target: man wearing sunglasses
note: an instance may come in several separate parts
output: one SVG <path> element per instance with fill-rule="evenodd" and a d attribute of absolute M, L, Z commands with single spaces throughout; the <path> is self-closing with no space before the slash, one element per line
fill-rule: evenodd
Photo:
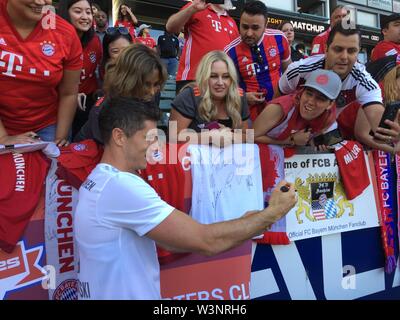
<path fill-rule="evenodd" d="M 274 95 L 274 87 L 276 87 L 280 77 L 284 71 L 291 62 L 290 55 L 290 46 L 288 41 L 282 32 L 277 30 L 267 29 L 268 13 L 267 8 L 263 2 L 259 1 L 253 1 L 245 4 L 240 19 L 240 37 L 231 42 L 224 50 L 231 57 L 235 64 L 239 75 L 240 85 L 242 89 L 246 92 L 246 96 L 250 109 L 250 117 L 252 121 L 262 112 L 266 102 L 271 100 Z"/>

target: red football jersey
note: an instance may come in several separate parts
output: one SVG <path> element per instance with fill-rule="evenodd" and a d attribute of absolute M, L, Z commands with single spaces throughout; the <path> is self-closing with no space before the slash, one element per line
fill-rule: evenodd
<path fill-rule="evenodd" d="M 113 26 L 118 27 L 126 27 L 128 30 L 133 40 L 136 36 L 135 27 L 133 23 L 129 21 L 124 21 L 116 20 L 115 25 Z"/>
<path fill-rule="evenodd" d="M 387 56 L 392 55 L 396 55 L 400 54 L 400 45 L 390 41 L 386 41 L 384 40 L 378 43 L 373 50 L 371 56 L 371 61 L 374 61 Z"/>
<path fill-rule="evenodd" d="M 95 74 L 97 67 L 101 62 L 102 56 L 102 46 L 100 40 L 98 36 L 94 35 L 92 39 L 88 44 L 83 50 L 83 66 L 80 81 L 79 92 L 82 92 L 86 94 L 90 94 L 94 92 L 98 89 L 98 85 Z"/>
<path fill-rule="evenodd" d="M 35 151 L 21 154 L 15 153 L 11 153 L 0 155 L 0 174 L 2 178 L 0 185 L 0 249 L 10 253 L 13 249 L 15 245 L 20 239 L 36 208 L 42 191 L 49 166 L 48 160 L 41 151 Z"/>
<path fill-rule="evenodd" d="M 332 28 L 328 28 L 326 31 L 314 37 L 311 48 L 311 52 L 310 55 L 323 54 L 324 54 L 326 50 L 326 46 L 327 42 L 331 29 Z"/>
<path fill-rule="evenodd" d="M 339 147 L 335 149 L 335 154 L 341 178 L 345 191 L 347 199 L 351 200 L 355 198 L 359 195 L 369 186 L 370 182 L 365 160 L 363 149 L 361 144 L 355 141 L 348 140 L 341 143 Z"/>
<path fill-rule="evenodd" d="M 197 67 L 203 56 L 209 52 L 215 50 L 223 50 L 225 46 L 239 36 L 238 28 L 234 20 L 227 13 L 220 15 L 215 12 L 210 6 L 206 9 L 198 12 L 192 15 L 188 22 L 185 25 L 184 33 L 185 35 L 185 43 L 180 60 L 176 79 L 177 81 L 190 80 L 194 80 Z M 191 5 L 190 2 L 181 9 L 182 10 Z"/>
<path fill-rule="evenodd" d="M 145 45 L 151 48 L 157 47 L 156 46 L 156 42 L 153 37 L 148 36 L 150 37 L 137 37 L 135 40 L 135 42 L 144 44 Z"/>
<path fill-rule="evenodd" d="M 190 168 L 190 156 L 186 151 L 189 144 L 175 144 L 169 143 L 159 150 L 153 153 L 152 157 L 145 170 L 140 170 L 140 174 L 143 179 L 152 186 L 162 199 L 175 208 L 184 212 L 189 212 L 191 207 L 192 179 Z M 157 246 L 158 259 L 161 264 L 170 262 L 182 256 L 182 254 L 172 253 Z"/>
<path fill-rule="evenodd" d="M 0 118 L 9 135 L 19 134 L 29 131 L 36 131 L 56 123 L 59 95 L 57 90 L 65 70 L 80 70 L 82 66 L 82 48 L 74 27 L 58 16 L 55 16 L 55 28 L 46 25 L 44 21 L 38 23 L 36 27 L 26 39 L 22 39 L 10 20 L 6 8 L 6 2 L 1 2 L 0 7 L 0 23 L 1 27 L 0 40 L 0 86 L 2 93 L 0 97 Z"/>
<path fill-rule="evenodd" d="M 73 143 L 60 149 L 61 153 L 58 159 L 58 168 L 56 172 L 57 176 L 65 180 L 70 184 L 77 189 L 79 189 L 81 185 L 86 179 L 87 177 L 100 161 L 103 154 L 103 147 L 95 142 L 94 140 L 88 139 L 77 143 Z"/>
<path fill-rule="evenodd" d="M 175 144 L 169 143 L 160 150 L 156 151 L 147 165 L 146 169 L 141 170 L 140 174 L 144 180 L 148 182 L 156 191 L 164 201 L 178 209 L 185 212 L 189 212 L 191 205 L 190 199 L 191 195 L 191 183 L 190 156 L 185 152 L 189 144 Z"/>

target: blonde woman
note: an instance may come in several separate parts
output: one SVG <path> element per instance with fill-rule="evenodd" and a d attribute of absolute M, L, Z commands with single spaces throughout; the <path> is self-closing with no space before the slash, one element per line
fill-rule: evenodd
<path fill-rule="evenodd" d="M 233 131 L 232 129 L 246 129 L 249 116 L 248 106 L 243 92 L 238 86 L 236 70 L 232 61 L 223 51 L 211 51 L 202 58 L 197 70 L 195 83 L 184 87 L 176 97 L 172 104 L 172 108 L 170 120 L 170 126 L 176 124 L 178 136 L 173 136 L 173 132 L 170 130 L 170 137 L 171 141 L 182 141 L 194 143 L 208 144 L 210 143 L 227 145 L 237 142 L 241 142 L 241 132 L 237 130 Z"/>

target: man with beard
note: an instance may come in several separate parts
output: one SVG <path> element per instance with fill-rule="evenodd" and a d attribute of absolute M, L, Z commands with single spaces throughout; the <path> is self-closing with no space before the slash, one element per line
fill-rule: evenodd
<path fill-rule="evenodd" d="M 102 43 L 103 43 L 103 39 L 105 34 L 106 34 L 106 30 L 108 25 L 107 18 L 107 14 L 103 11 L 98 11 L 98 13 L 94 16 L 96 24 L 96 33 L 98 36 L 101 42 Z"/>

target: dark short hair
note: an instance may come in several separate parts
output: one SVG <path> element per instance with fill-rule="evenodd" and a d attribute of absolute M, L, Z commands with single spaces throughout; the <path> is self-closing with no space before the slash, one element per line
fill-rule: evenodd
<path fill-rule="evenodd" d="M 103 56 L 101 65 L 104 70 L 106 64 L 110 58 L 109 49 L 110 44 L 119 39 L 122 38 L 126 39 L 129 43 L 133 42 L 132 38 L 130 34 L 122 34 L 118 32 L 116 32 L 112 34 L 105 34 L 103 40 L 102 46 L 103 48 Z"/>
<path fill-rule="evenodd" d="M 102 11 L 101 7 L 96 3 L 94 2 L 92 2 L 92 6 L 97 8 L 98 11 Z"/>
<path fill-rule="evenodd" d="M 336 34 L 339 33 L 345 36 L 358 35 L 359 41 L 359 47 L 361 44 L 361 35 L 360 31 L 354 28 L 349 28 L 351 27 L 345 28 L 343 27 L 342 22 L 338 22 L 331 30 L 328 37 L 327 42 L 327 46 L 328 48 L 333 41 L 333 40 Z"/>
<path fill-rule="evenodd" d="M 330 16 L 332 16 L 332 15 L 337 9 L 341 9 L 346 7 L 343 5 L 336 5 L 336 6 L 332 8 L 330 12 Z"/>
<path fill-rule="evenodd" d="M 277 29 L 281 31 L 282 31 L 283 28 L 285 24 L 289 24 L 293 26 L 292 22 L 288 20 L 284 20 L 278 25 Z"/>
<path fill-rule="evenodd" d="M 262 2 L 257 0 L 255 1 L 246 2 L 243 8 L 241 15 L 243 15 L 243 13 L 246 13 L 253 16 L 254 15 L 263 15 L 267 21 L 268 19 L 268 11 L 267 6 Z"/>
<path fill-rule="evenodd" d="M 108 144 L 111 138 L 113 129 L 118 128 L 122 130 L 127 137 L 130 137 L 140 130 L 144 129 L 144 122 L 147 120 L 157 122 L 160 118 L 160 109 L 152 102 L 145 102 L 139 99 L 122 97 L 114 97 L 108 99 L 107 106 L 103 107 L 99 115 L 99 127 L 101 136 L 104 143 L 106 146 Z"/>
<path fill-rule="evenodd" d="M 390 15 L 380 15 L 380 22 L 381 30 L 389 28 L 389 26 L 390 22 L 397 21 L 395 20 L 400 20 L 400 13 L 393 13 Z"/>

